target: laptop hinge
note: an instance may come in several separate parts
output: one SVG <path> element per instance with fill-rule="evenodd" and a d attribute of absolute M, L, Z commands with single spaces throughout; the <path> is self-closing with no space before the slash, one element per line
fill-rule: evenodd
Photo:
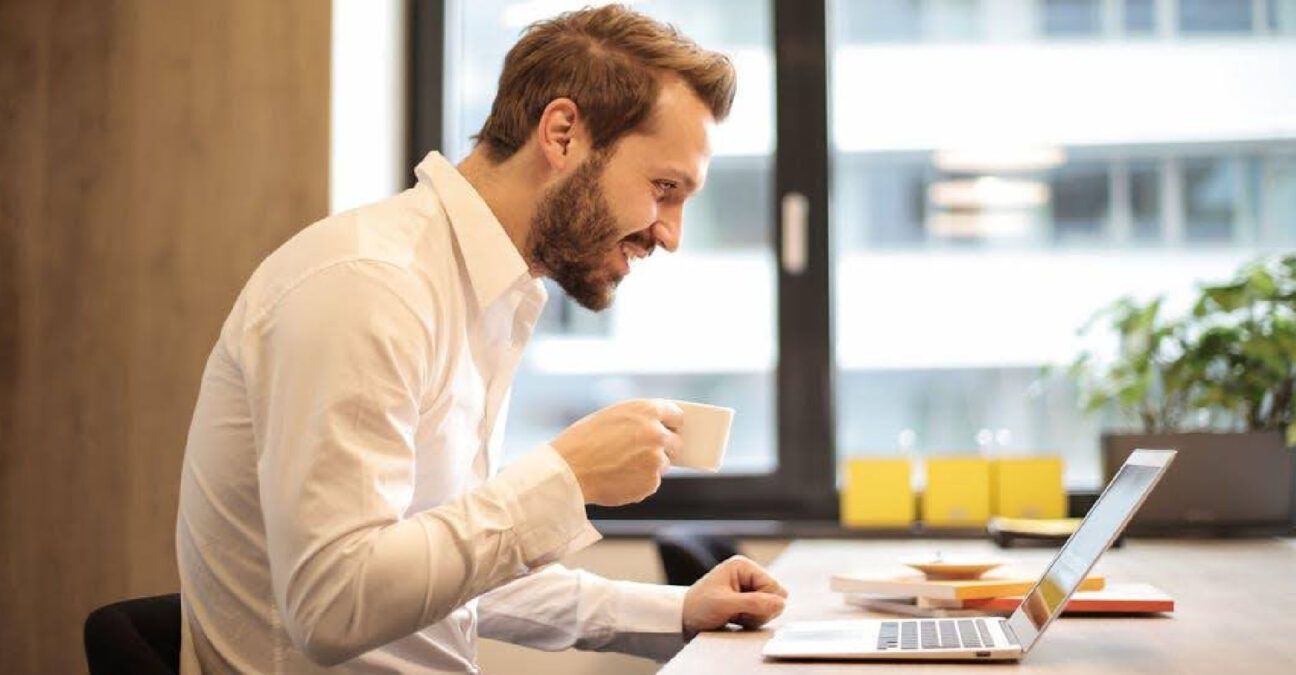
<path fill-rule="evenodd" d="M 1013 645 L 1019 647 L 1021 646 L 1019 640 L 1008 621 L 1002 621 L 1000 626 L 1004 634 Z"/>

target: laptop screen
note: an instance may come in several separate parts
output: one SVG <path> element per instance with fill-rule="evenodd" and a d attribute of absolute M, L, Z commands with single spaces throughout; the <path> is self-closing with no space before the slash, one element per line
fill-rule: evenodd
<path fill-rule="evenodd" d="M 1038 582 L 1008 621 L 1026 649 L 1061 610 L 1069 598 L 1103 553 L 1115 539 L 1154 485 L 1175 453 L 1171 451 L 1152 451 L 1140 450 L 1133 453 L 1113 478 L 1080 525 L 1064 545 Z"/>

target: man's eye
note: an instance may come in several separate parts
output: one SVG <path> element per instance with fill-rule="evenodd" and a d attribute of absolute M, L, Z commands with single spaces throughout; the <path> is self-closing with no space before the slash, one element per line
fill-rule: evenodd
<path fill-rule="evenodd" d="M 677 186 L 674 182 L 666 180 L 659 180 L 654 182 L 656 187 L 663 192 L 668 192 L 675 189 Z"/>

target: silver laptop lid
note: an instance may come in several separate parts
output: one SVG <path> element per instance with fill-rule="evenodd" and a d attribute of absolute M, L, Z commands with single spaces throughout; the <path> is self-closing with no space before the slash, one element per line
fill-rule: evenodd
<path fill-rule="evenodd" d="M 1140 450 L 1133 451 L 1109 483 L 1077 529 L 1068 539 L 1035 586 L 1023 599 L 1021 604 L 1008 620 L 1024 651 L 1029 650 L 1052 621 L 1058 616 L 1068 600 L 1099 558 L 1116 539 L 1164 473 L 1176 453 L 1172 450 Z"/>

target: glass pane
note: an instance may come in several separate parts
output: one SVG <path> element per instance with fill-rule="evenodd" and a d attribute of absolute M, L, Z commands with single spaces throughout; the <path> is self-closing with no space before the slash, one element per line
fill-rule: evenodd
<path fill-rule="evenodd" d="M 1262 226 L 1262 236 L 1289 244 L 1296 242 L 1296 155 L 1287 155 L 1276 155 L 1266 158 L 1262 180 L 1262 191 L 1266 205 L 1263 211 Z"/>
<path fill-rule="evenodd" d="M 1186 234 L 1189 241 L 1224 241 L 1231 237 L 1231 226 L 1234 220 L 1233 196 L 1234 190 L 1230 167 L 1226 161 L 1221 159 L 1198 158 L 1183 163 L 1183 169 Z"/>
<path fill-rule="evenodd" d="M 1296 0 L 1268 0 L 1267 14 L 1269 19 L 1269 27 L 1272 32 L 1291 35 L 1296 32 Z"/>
<path fill-rule="evenodd" d="M 1073 161 L 1054 170 L 1050 179 L 1051 191 L 1051 211 L 1054 239 L 1060 243 L 1070 245 L 1099 244 L 1107 237 L 1108 217 L 1111 208 L 1109 190 L 1110 179 L 1107 162 L 1097 161 L 1087 162 Z"/>
<path fill-rule="evenodd" d="M 1185 160 L 1183 164 L 1186 235 L 1189 241 L 1249 241 L 1256 237 L 1257 196 L 1260 190 L 1260 167 L 1256 158 L 1196 157 Z"/>
<path fill-rule="evenodd" d="M 1102 31 L 1102 10 L 1100 0 L 1043 0 L 1043 32 L 1047 35 L 1069 36 L 1076 35 L 1096 35 Z"/>
<path fill-rule="evenodd" d="M 1129 170 L 1130 192 L 1130 202 L 1133 224 L 1134 238 L 1139 241 L 1156 242 L 1161 239 L 1161 224 L 1160 191 L 1161 175 L 1159 169 L 1159 163 L 1150 161 L 1132 162 Z"/>
<path fill-rule="evenodd" d="M 1252 28 L 1252 2 L 1248 0 L 1179 0 L 1179 29 L 1186 33 L 1227 32 L 1250 32 Z"/>
<path fill-rule="evenodd" d="M 1127 34 L 1144 34 L 1151 33 L 1154 28 L 1154 0 L 1124 0 L 1124 29 Z"/>
<path fill-rule="evenodd" d="M 839 456 L 894 453 L 1055 453 L 1064 456 L 1070 486 L 1089 489 L 1100 485 L 1098 434 L 1117 418 L 1081 414 L 1074 385 L 1041 369 L 1070 362 L 1080 348 L 1074 332 L 1097 310 L 1128 294 L 1143 300 L 1164 293 L 1171 314 L 1186 309 L 1199 282 L 1227 280 L 1244 260 L 1289 246 L 1296 232 L 1293 104 L 1284 83 L 1296 80 L 1292 38 L 1235 36 L 1226 42 L 1168 38 L 1164 47 L 1109 39 L 1102 31 L 1109 2 L 980 2 L 973 25 L 1035 25 L 1034 39 L 949 42 L 912 40 L 873 45 L 851 35 L 843 13 L 858 11 L 855 2 L 836 2 L 829 19 L 831 53 L 833 298 Z M 1151 30 L 1153 2 L 1125 4 L 1125 27 Z M 1202 68 L 1225 63 L 1218 79 L 1204 78 Z M 1069 36 L 1062 49 L 1047 34 Z M 919 3 L 918 14 L 934 11 L 935 4 Z"/>
<path fill-rule="evenodd" d="M 921 23 L 922 0 L 876 0 L 868 2 L 840 2 L 840 32 L 844 39 L 854 42 L 902 42 L 918 40 L 922 36 Z"/>
<path fill-rule="evenodd" d="M 882 246 L 920 243 L 925 239 L 924 216 L 928 167 L 924 159 L 893 160 L 875 159 L 859 156 L 844 156 L 835 168 L 833 218 L 854 217 L 860 226 L 842 232 L 837 245 L 851 250 L 872 245 Z"/>
<path fill-rule="evenodd" d="M 985 27 L 981 19 L 983 5 L 976 0 L 839 0 L 836 4 L 838 39 L 856 43 L 871 43 L 974 40 L 983 36 Z"/>
<path fill-rule="evenodd" d="M 773 90 L 771 6 L 767 3 L 732 0 L 701 3 L 684 0 L 657 0 L 634 3 L 634 9 L 670 23 L 705 47 L 729 53 L 738 68 L 739 88 L 730 119 L 717 128 L 706 189 L 686 205 L 683 245 L 678 253 L 657 252 L 620 285 L 613 307 L 595 315 L 565 298 L 557 285 L 549 284 L 550 300 L 514 381 L 505 446 L 506 455 L 516 455 L 551 439 L 566 426 L 598 408 L 631 397 L 662 397 L 694 400 L 737 409 L 724 468 L 726 472 L 768 472 L 776 467 L 773 376 L 776 354 L 775 272 L 772 248 Z M 590 4 L 583 1 L 478 0 L 448 3 L 446 153 L 455 162 L 470 150 L 468 137 L 478 130 L 488 114 L 504 55 L 529 23 Z"/>

